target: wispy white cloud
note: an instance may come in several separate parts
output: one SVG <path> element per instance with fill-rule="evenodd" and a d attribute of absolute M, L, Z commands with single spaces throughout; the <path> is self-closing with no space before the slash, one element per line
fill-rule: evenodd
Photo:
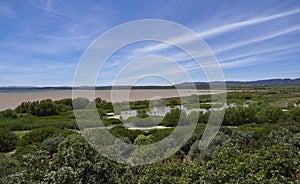
<path fill-rule="evenodd" d="M 199 33 L 200 36 L 205 37 L 209 37 L 214 36 L 238 29 L 248 26 L 261 23 L 270 21 L 288 16 L 300 13 L 300 9 L 293 9 L 295 10 L 290 10 L 285 12 L 269 15 L 270 16 L 260 17 L 254 18 L 242 21 L 224 25 L 214 28 L 204 31 Z"/>
<path fill-rule="evenodd" d="M 240 59 L 253 56 L 259 55 L 263 55 L 275 53 L 281 53 L 286 52 L 283 54 L 287 54 L 289 52 L 296 51 L 294 50 L 299 50 L 300 46 L 300 43 L 296 43 L 294 44 L 282 45 L 278 45 L 276 44 L 269 47 L 265 47 L 257 49 L 258 48 L 250 49 L 246 49 L 239 52 L 240 53 L 233 54 L 228 57 L 220 57 L 218 58 L 221 63 L 228 62 L 228 61 Z"/>
<path fill-rule="evenodd" d="M 243 28 L 243 27 L 250 26 L 261 23 L 270 21 L 292 15 L 300 13 L 300 9 L 290 10 L 285 12 L 274 14 L 267 16 L 254 18 L 242 21 L 224 25 L 200 32 L 197 33 L 199 36 L 207 38 L 207 37 L 211 37 L 226 33 L 232 31 Z M 256 36 L 252 38 L 245 40 L 235 42 L 230 44 L 226 46 L 222 45 L 220 48 L 214 49 L 214 53 L 217 54 L 223 52 L 250 44 L 260 42 L 277 37 L 296 31 L 300 29 L 300 25 L 295 25 L 275 31 Z M 162 52 L 170 48 L 173 47 L 165 43 L 158 43 L 149 46 L 138 48 L 129 53 L 128 57 L 134 58 L 134 57 L 148 54 L 153 53 Z M 189 43 L 195 41 L 195 37 L 187 34 L 180 37 L 173 38 L 166 42 L 178 44 L 177 45 Z"/>
<path fill-rule="evenodd" d="M 280 29 L 276 31 L 272 32 L 262 35 L 252 38 L 246 40 L 238 41 L 227 46 L 223 46 L 217 49 L 214 49 L 214 52 L 217 53 L 225 52 L 226 51 L 237 48 L 247 45 L 255 43 L 260 42 L 274 38 L 290 33 L 296 31 L 300 29 L 300 25 L 296 25 L 296 26 L 289 27 L 284 29 Z"/>

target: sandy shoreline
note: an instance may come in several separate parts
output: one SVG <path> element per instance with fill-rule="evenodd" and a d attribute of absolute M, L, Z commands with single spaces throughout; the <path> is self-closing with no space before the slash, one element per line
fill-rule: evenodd
<path fill-rule="evenodd" d="M 8 108 L 13 109 L 23 102 L 28 101 L 34 101 L 38 100 L 49 99 L 56 100 L 66 98 L 72 98 L 72 90 L 22 90 L 18 91 L 0 91 L 0 111 Z M 131 90 L 128 96 L 125 90 L 115 90 L 114 95 L 113 101 L 125 101 L 129 95 L 129 100 L 132 101 L 150 99 L 156 97 L 166 98 L 171 97 L 184 96 L 188 96 L 193 94 L 204 95 L 212 92 L 209 90 L 177 90 L 173 89 L 157 90 L 148 90 L 150 89 L 144 90 L 141 89 L 137 90 Z M 112 101 L 111 94 L 111 90 L 96 90 L 95 96 L 91 95 L 85 90 L 76 91 L 81 93 L 75 96 L 83 96 L 88 98 L 92 101 L 95 97 L 100 97 L 108 101 Z M 213 91 L 212 93 L 221 93 L 218 91 Z"/>

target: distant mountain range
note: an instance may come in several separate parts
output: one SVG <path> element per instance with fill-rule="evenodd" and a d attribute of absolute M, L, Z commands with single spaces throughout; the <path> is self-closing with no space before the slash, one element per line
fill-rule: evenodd
<path fill-rule="evenodd" d="M 300 78 L 292 79 L 287 78 L 285 79 L 269 79 L 265 80 L 249 81 L 244 82 L 238 81 L 226 81 L 226 84 L 229 85 L 239 85 L 243 84 L 256 85 L 296 85 L 300 84 Z"/>
<path fill-rule="evenodd" d="M 287 78 L 283 79 L 268 79 L 264 80 L 248 81 L 225 81 L 226 85 L 229 86 L 250 85 L 300 85 L 300 78 L 293 79 Z M 197 86 L 207 86 L 210 84 L 207 82 L 193 82 L 195 83 L 188 82 L 184 82 L 186 83 L 181 83 L 174 86 L 131 86 L 133 87 L 127 86 L 116 86 L 113 88 L 120 89 L 126 89 L 130 88 L 135 89 L 172 89 L 176 87 L 187 87 L 193 84 Z M 26 90 L 30 89 L 49 90 L 71 90 L 72 88 L 71 86 L 51 87 L 45 87 L 25 86 L 2 86 L 4 87 L 0 87 L 0 90 L 18 90 L 22 89 Z M 96 89 L 108 90 L 112 88 L 112 86 L 97 86 Z M 91 89 L 91 87 L 85 87 L 77 87 L 74 89 Z M 217 82 L 210 82 L 214 84 L 216 84 L 221 83 L 216 81 Z"/>
<path fill-rule="evenodd" d="M 287 78 L 283 79 L 267 79 L 263 80 L 249 81 L 225 81 L 226 85 L 300 85 L 300 78 L 293 79 Z M 200 85 L 207 85 L 210 83 L 206 82 L 196 82 L 193 84 Z M 179 86 L 184 85 L 188 85 L 193 83 L 191 83 L 185 82 L 187 83 L 183 83 L 179 84 Z M 219 82 L 211 82 L 214 83 L 221 83 Z"/>

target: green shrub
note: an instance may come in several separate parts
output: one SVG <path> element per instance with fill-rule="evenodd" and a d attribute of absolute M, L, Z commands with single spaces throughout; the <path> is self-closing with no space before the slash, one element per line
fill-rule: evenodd
<path fill-rule="evenodd" d="M 65 98 L 67 99 L 63 99 L 54 101 L 55 104 L 60 105 L 66 106 L 68 108 L 72 109 L 73 108 L 72 103 L 72 99 L 70 98 Z"/>
<path fill-rule="evenodd" d="M 32 113 L 34 115 L 40 116 L 44 116 L 57 115 L 59 112 L 58 106 L 49 99 L 45 99 L 47 100 L 43 100 L 39 103 L 34 106 L 34 109 Z"/>
<path fill-rule="evenodd" d="M 143 145 L 150 144 L 154 142 L 153 140 L 153 136 L 151 135 L 146 136 L 142 134 L 141 134 L 139 135 L 138 135 L 134 141 L 134 144 L 137 145 Z"/>
<path fill-rule="evenodd" d="M 126 137 L 130 139 L 129 140 L 133 143 L 137 136 L 142 133 L 141 131 L 137 130 L 129 130 L 122 126 L 116 126 L 114 127 L 110 129 L 109 128 L 110 133 L 114 135 L 114 136 L 118 138 L 122 138 Z"/>
<path fill-rule="evenodd" d="M 39 146 L 41 145 L 43 141 L 50 137 L 59 136 L 65 137 L 71 134 L 74 134 L 74 132 L 70 130 L 64 130 L 52 127 L 46 127 L 42 128 L 36 129 L 24 135 L 20 140 L 18 144 L 18 146 L 23 147 L 25 147 L 32 144 L 36 144 Z"/>
<path fill-rule="evenodd" d="M 268 107 L 261 110 L 261 111 L 256 114 L 256 116 L 259 124 L 260 123 L 276 123 L 282 120 L 284 120 L 286 116 L 285 115 L 283 111 L 280 108 Z"/>
<path fill-rule="evenodd" d="M 4 178 L 9 175 L 13 173 L 19 168 L 19 164 L 18 161 L 13 158 L 9 155 L 2 153 L 0 153 L 0 181 L 1 183 L 1 179 Z"/>
<path fill-rule="evenodd" d="M 6 110 L 1 112 L 1 114 L 2 116 L 15 119 L 19 117 L 18 116 L 16 112 L 14 110 L 10 109 L 6 109 Z"/>
<path fill-rule="evenodd" d="M 225 110 L 225 114 L 223 122 L 223 125 L 238 126 L 238 125 L 254 123 L 257 122 L 255 115 L 256 113 L 254 108 L 250 107 L 246 107 L 238 106 L 239 107 L 235 107 L 229 108 Z"/>
<path fill-rule="evenodd" d="M 300 123 L 300 107 L 294 107 L 296 108 L 292 108 L 290 111 L 292 119 L 297 122 Z"/>
<path fill-rule="evenodd" d="M 86 107 L 90 102 L 87 98 L 77 97 L 79 98 L 73 99 L 73 109 L 82 109 Z"/>
<path fill-rule="evenodd" d="M 208 147 L 203 150 L 200 150 L 200 140 L 197 140 L 191 147 L 189 151 L 189 156 L 193 159 L 209 160 L 213 158 L 213 157 L 220 149 L 228 144 L 229 140 L 229 136 L 226 135 L 221 132 L 219 132 L 216 136 L 208 146 Z"/>
<path fill-rule="evenodd" d="M 157 116 L 148 116 L 147 118 L 131 117 L 126 120 L 127 123 L 131 123 L 135 126 L 140 127 L 151 127 L 156 126 L 162 122 L 163 117 Z"/>
<path fill-rule="evenodd" d="M 171 109 L 171 111 L 165 115 L 163 119 L 161 124 L 166 126 L 170 126 L 173 127 L 179 125 L 184 125 L 189 124 L 189 121 L 186 112 L 181 110 L 177 108 L 175 109 Z"/>
<path fill-rule="evenodd" d="M 0 128 L 0 152 L 8 152 L 14 150 L 16 146 L 18 138 L 15 134 L 6 129 Z"/>
<path fill-rule="evenodd" d="M 51 153 L 52 154 L 57 152 L 58 147 L 59 143 L 63 141 L 65 139 L 62 137 L 50 137 L 48 138 L 42 142 L 41 147 L 42 150 L 45 150 Z"/>
<path fill-rule="evenodd" d="M 112 119 L 103 118 L 102 120 L 105 125 L 113 125 L 122 124 L 122 121 L 118 120 L 120 119 L 110 118 Z"/>

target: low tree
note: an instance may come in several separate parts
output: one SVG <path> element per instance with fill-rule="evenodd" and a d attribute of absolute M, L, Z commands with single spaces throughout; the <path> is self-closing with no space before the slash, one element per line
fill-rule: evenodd
<path fill-rule="evenodd" d="M 60 144 L 64 139 L 64 137 L 59 136 L 57 137 L 50 137 L 43 141 L 41 145 L 41 149 L 44 150 L 45 150 L 52 154 L 55 153 L 57 153 L 58 149 L 59 142 Z"/>
<path fill-rule="evenodd" d="M 139 135 L 138 135 L 134 141 L 134 144 L 137 145 L 143 145 L 150 144 L 154 142 L 153 140 L 153 136 L 151 135 L 146 136 L 142 134 L 141 134 Z"/>
<path fill-rule="evenodd" d="M 186 112 L 181 110 L 177 108 L 176 109 L 172 109 L 169 113 L 167 113 L 162 121 L 162 124 L 168 126 L 173 127 L 179 125 L 185 125 L 189 124 L 189 122 Z"/>
<path fill-rule="evenodd" d="M 300 123 L 300 107 L 295 107 L 290 110 L 291 118 L 295 121 L 299 123 Z"/>
<path fill-rule="evenodd" d="M 10 131 L 6 129 L 0 128 L 0 152 L 8 152 L 14 150 L 16 146 L 18 138 L 15 134 Z"/>
<path fill-rule="evenodd" d="M 2 116 L 14 119 L 17 119 L 18 117 L 17 113 L 13 110 L 11 109 L 6 109 L 6 110 L 1 112 L 1 114 Z"/>
<path fill-rule="evenodd" d="M 82 109 L 86 107 L 90 102 L 87 98 L 79 97 L 75 99 L 74 98 L 72 103 L 73 105 L 73 109 Z"/>

